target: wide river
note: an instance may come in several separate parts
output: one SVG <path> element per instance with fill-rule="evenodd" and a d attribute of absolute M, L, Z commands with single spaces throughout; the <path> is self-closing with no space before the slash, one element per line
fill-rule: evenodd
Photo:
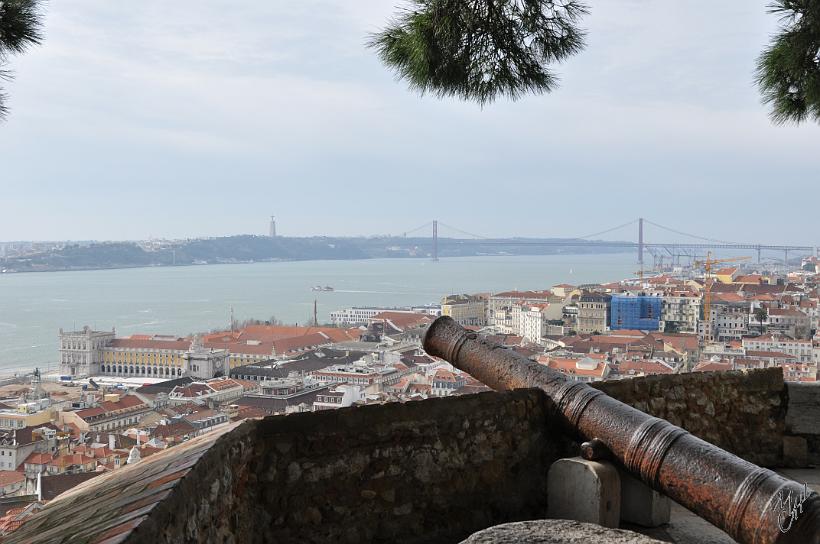
<path fill-rule="evenodd" d="M 444 294 L 546 288 L 559 283 L 575 284 L 612 281 L 635 275 L 635 253 L 620 254 L 450 258 L 435 262 L 419 259 L 385 259 L 350 261 L 311 261 L 38 273 L 0 275 L 0 375 L 38 367 L 55 370 L 58 357 L 58 329 L 80 328 L 85 324 L 104 331 L 114 327 L 120 336 L 138 333 L 161 333 L 181 336 L 229 326 L 231 305 L 237 319 L 275 317 L 287 323 L 304 323 L 312 317 L 314 298 L 318 301 L 319 322 L 329 322 L 329 311 L 351 306 L 398 306 L 437 303 Z M 334 286 L 334 292 L 312 292 L 313 285 Z"/>

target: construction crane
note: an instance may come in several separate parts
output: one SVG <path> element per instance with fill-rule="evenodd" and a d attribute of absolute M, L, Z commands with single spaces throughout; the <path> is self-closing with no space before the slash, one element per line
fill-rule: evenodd
<path fill-rule="evenodd" d="M 711 250 L 704 261 L 697 260 L 692 264 L 696 267 L 703 267 L 705 272 L 704 281 L 704 293 L 703 316 L 704 321 L 709 320 L 711 305 L 711 291 L 712 281 L 711 283 L 713 266 L 734 262 L 744 261 L 752 258 L 747 256 L 724 259 L 712 259 Z"/>

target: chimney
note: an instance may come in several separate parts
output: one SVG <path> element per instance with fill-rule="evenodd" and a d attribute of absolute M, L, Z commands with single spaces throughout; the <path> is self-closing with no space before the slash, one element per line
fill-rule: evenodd
<path fill-rule="evenodd" d="M 37 473 L 37 486 L 36 491 L 38 502 L 42 502 L 42 485 L 41 481 L 42 477 L 42 473 L 41 471 Z"/>
<path fill-rule="evenodd" d="M 108 438 L 109 438 L 108 442 L 110 451 L 115 449 L 115 435 L 110 433 L 109 432 Z"/>

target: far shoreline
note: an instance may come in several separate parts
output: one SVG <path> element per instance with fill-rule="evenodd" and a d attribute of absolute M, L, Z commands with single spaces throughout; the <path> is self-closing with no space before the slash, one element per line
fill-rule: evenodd
<path fill-rule="evenodd" d="M 165 268 L 200 267 L 223 265 L 246 265 L 272 263 L 312 262 L 333 261 L 347 261 L 351 262 L 358 261 L 383 260 L 424 260 L 435 262 L 430 256 L 418 257 L 406 256 L 383 257 L 338 258 L 306 259 L 276 259 L 245 261 L 167 264 L 135 265 L 122 265 L 103 267 L 55 268 L 44 270 L 0 270 L 0 277 L 8 275 L 38 274 L 62 272 L 77 272 L 142 269 Z M 480 258 L 493 257 L 503 258 L 510 257 L 538 257 L 561 256 L 610 255 L 633 253 L 633 249 L 629 248 L 622 251 L 609 251 L 601 253 L 586 252 L 582 253 L 570 252 L 553 253 L 501 254 L 484 254 L 449 256 L 439 257 L 439 260 L 461 258 L 482 257 Z"/>

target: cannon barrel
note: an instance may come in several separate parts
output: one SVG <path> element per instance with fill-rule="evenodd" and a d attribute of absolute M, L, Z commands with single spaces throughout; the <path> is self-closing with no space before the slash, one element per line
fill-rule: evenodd
<path fill-rule="evenodd" d="M 444 359 L 494 389 L 539 388 L 546 393 L 569 432 L 584 440 L 600 439 L 626 470 L 724 531 L 742 544 L 820 544 L 820 496 L 794 481 L 744 460 L 692 435 L 683 429 L 631 407 L 583 383 L 570 380 L 564 375 L 503 347 L 486 341 L 461 327 L 450 317 L 441 317 L 431 324 L 423 340 L 427 353 Z"/>

